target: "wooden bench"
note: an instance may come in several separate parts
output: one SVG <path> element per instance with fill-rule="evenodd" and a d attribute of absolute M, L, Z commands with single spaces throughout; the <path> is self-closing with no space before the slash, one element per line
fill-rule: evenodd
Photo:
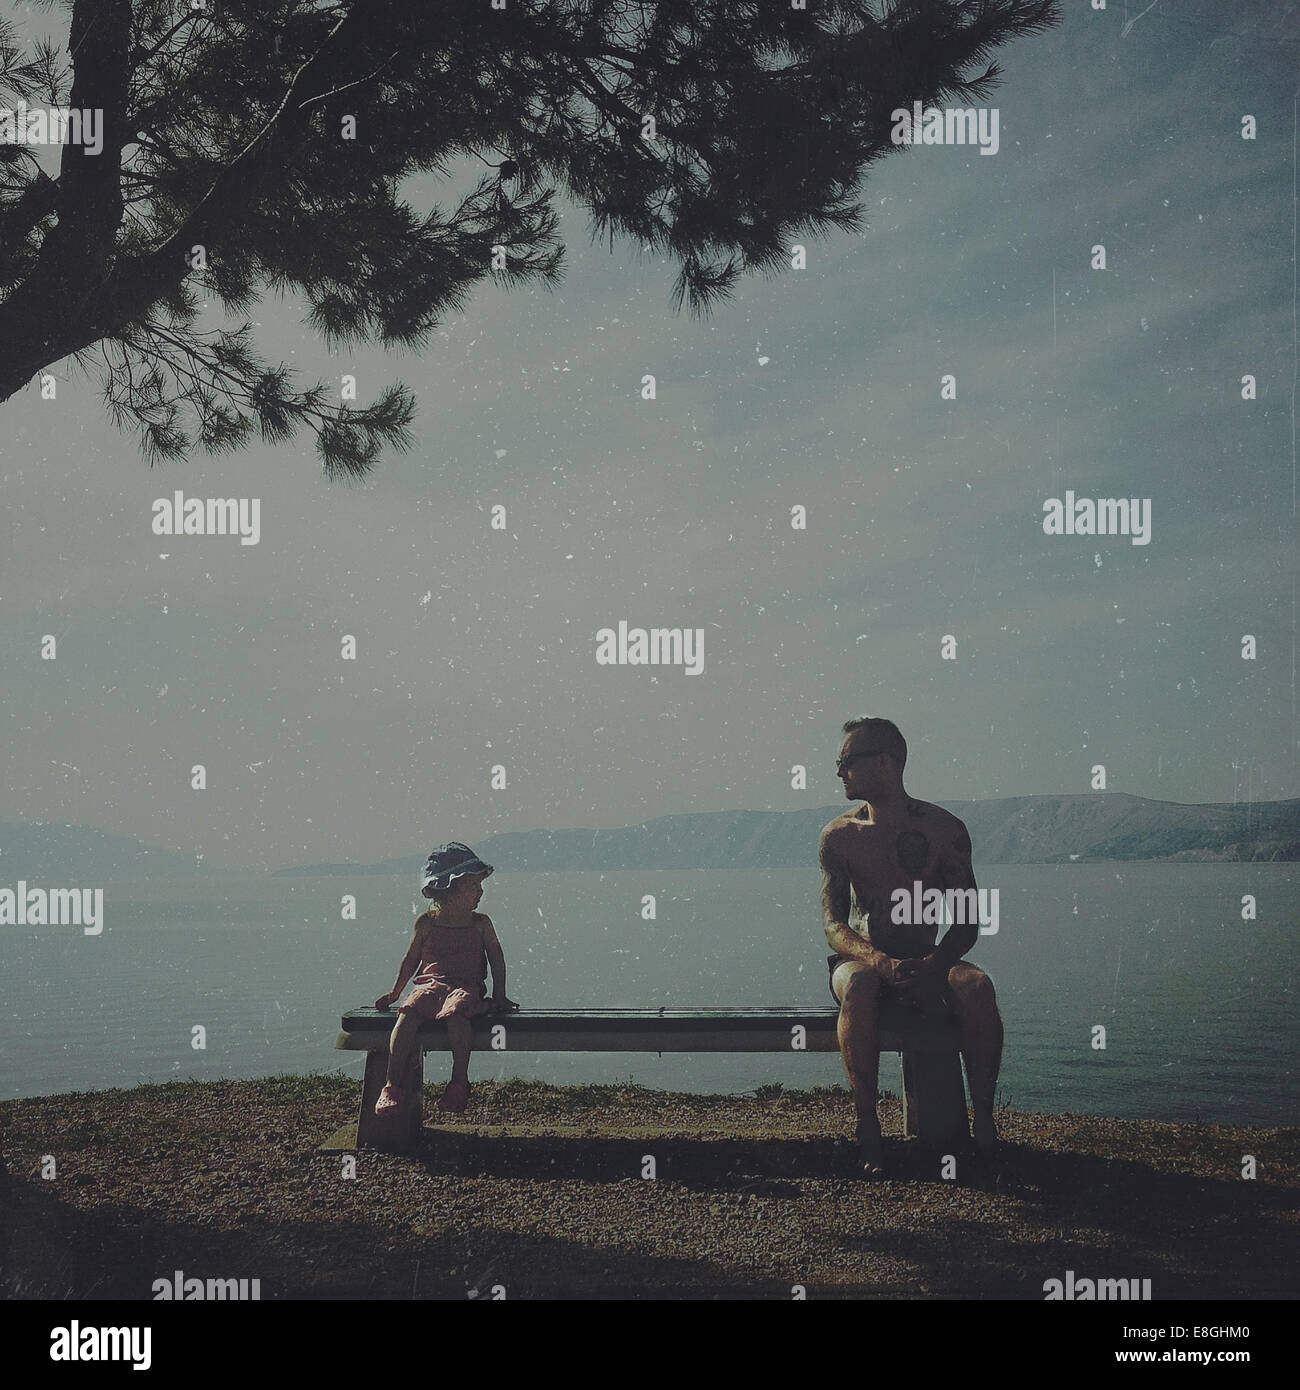
<path fill-rule="evenodd" d="M 540 1052 L 837 1052 L 837 1009 L 829 1006 L 804 1010 L 773 1008 L 524 1010 L 473 1019 L 473 1051 Z M 891 1000 L 882 1007 L 880 1049 L 903 1054 L 904 1133 L 928 1144 L 951 1146 L 970 1136 L 955 1020 L 933 1021 Z M 449 1050 L 446 1028 L 442 1022 L 424 1022 L 400 1085 L 405 1096 L 418 1102 L 404 1104 L 395 1117 L 377 1117 L 373 1109 L 387 1076 L 388 1040 L 398 1014 L 367 1007 L 345 1012 L 335 1047 L 367 1052 L 358 1124 L 344 1126 L 321 1147 L 332 1150 L 367 1147 L 407 1153 L 419 1144 L 423 1126 L 423 1052 Z"/>

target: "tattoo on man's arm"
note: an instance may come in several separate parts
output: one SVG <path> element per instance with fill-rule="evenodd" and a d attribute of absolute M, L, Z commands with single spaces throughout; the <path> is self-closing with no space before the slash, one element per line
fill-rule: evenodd
<path fill-rule="evenodd" d="M 974 886 L 975 882 L 971 861 L 972 843 L 967 832 L 963 829 L 953 840 L 942 867 L 943 879 L 943 886 L 962 889 Z"/>
<path fill-rule="evenodd" d="M 847 925 L 850 913 L 850 900 L 847 882 L 835 879 L 828 879 L 823 894 L 823 911 L 826 922 Z"/>
<path fill-rule="evenodd" d="M 823 880 L 822 903 L 824 920 L 828 925 L 833 922 L 848 925 L 851 908 L 851 880 L 840 864 L 833 862 L 828 863 L 823 852 Z"/>

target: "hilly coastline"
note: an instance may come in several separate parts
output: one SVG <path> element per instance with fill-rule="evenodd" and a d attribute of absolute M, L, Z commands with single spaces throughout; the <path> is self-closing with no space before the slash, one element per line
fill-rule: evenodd
<path fill-rule="evenodd" d="M 0 882 L 11 884 L 21 878 L 33 883 L 43 880 L 65 881 L 71 877 L 110 880 L 114 878 L 169 878 L 206 877 L 211 871 L 204 869 L 194 855 L 145 845 L 134 837 L 113 834 L 81 825 L 0 822 Z"/>
<path fill-rule="evenodd" d="M 1056 796 L 1043 795 L 941 803 L 965 822 L 973 839 L 975 865 L 1125 861 L 1202 862 L 1300 862 L 1300 800 L 1230 804 L 1183 805 L 1115 792 Z M 847 802 L 792 812 L 734 810 L 659 816 L 638 825 L 603 829 L 537 829 L 506 832 L 475 839 L 474 848 L 504 871 L 664 869 L 803 868 L 814 864 L 821 827 L 846 809 Z M 135 838 L 78 825 L 0 822 L 0 881 L 208 878 L 223 871 L 189 854 L 147 845 Z M 267 871 L 273 876 L 420 874 L 428 851 L 424 849 L 381 861 L 313 863 Z"/>
<path fill-rule="evenodd" d="M 1177 862 L 1300 862 L 1300 800 L 1238 804 L 1183 805 L 1113 792 L 1055 796 L 1032 796 L 940 803 L 965 822 L 973 839 L 975 864 L 1056 863 L 1134 860 Z M 640 825 L 609 829 L 568 829 L 507 832 L 483 838 L 473 846 L 489 862 L 505 871 L 779 867 L 805 867 L 814 862 L 821 827 L 846 809 L 843 803 L 795 812 L 726 811 L 656 817 Z M 373 863 L 313 864 L 276 871 L 281 875 L 342 874 L 418 874 L 428 851 Z"/>

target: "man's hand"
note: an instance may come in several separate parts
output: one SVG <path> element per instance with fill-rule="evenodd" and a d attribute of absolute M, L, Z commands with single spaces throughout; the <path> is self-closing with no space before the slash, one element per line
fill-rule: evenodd
<path fill-rule="evenodd" d="M 937 952 L 932 952 L 924 957 L 912 958 L 896 962 L 897 967 L 895 977 L 901 987 L 906 992 L 938 987 L 945 983 L 948 971 Z"/>
<path fill-rule="evenodd" d="M 392 998 L 391 994 L 385 994 L 375 1001 L 374 1007 L 378 1010 L 390 1010 Z"/>
<path fill-rule="evenodd" d="M 905 978 L 904 968 L 914 963 L 890 957 L 882 951 L 877 953 L 872 963 L 875 971 L 884 983 L 901 988 Z"/>
<path fill-rule="evenodd" d="M 924 957 L 893 962 L 893 979 L 904 999 L 920 1008 L 925 1012 L 939 1014 L 945 1011 L 945 988 L 948 971 L 939 955 L 932 953 Z"/>

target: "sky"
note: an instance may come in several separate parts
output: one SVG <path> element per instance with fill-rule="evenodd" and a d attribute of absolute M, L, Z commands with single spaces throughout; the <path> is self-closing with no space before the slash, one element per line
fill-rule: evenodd
<path fill-rule="evenodd" d="M 420 402 L 411 453 L 387 452 L 364 484 L 328 482 L 305 431 L 289 444 L 153 467 L 107 417 L 96 381 L 61 363 L 53 402 L 34 383 L 0 407 L 0 650 L 3 654 L 2 820 L 87 825 L 238 869 L 396 857 L 505 830 L 622 826 L 669 813 L 836 805 L 842 721 L 865 714 L 895 719 L 908 741 L 907 790 L 930 801 L 1090 792 L 1100 763 L 1108 790 L 1185 803 L 1298 797 L 1295 714 L 1296 54 L 1294 2 L 1112 4 L 1104 12 L 1069 3 L 1060 27 L 998 49 L 1000 148 L 912 146 L 875 165 L 860 185 L 866 229 L 807 239 L 807 269 L 749 277 L 702 321 L 670 305 L 676 265 L 620 238 L 594 246 L 586 209 L 558 199 L 567 258 L 561 287 L 502 290 L 484 281 L 420 352 L 327 351 L 304 325 L 301 303 L 269 296 L 254 313 L 260 349 L 313 381 L 355 374 L 362 402 L 401 379 Z M 260 540 L 153 534 L 153 502 L 185 496 L 260 498 Z M 703 630 L 702 668 L 596 664 L 597 631 L 619 624 Z M 1044 534 L 1043 503 L 1075 496 L 1150 499 L 1151 538 Z M 413 185 L 415 206 L 452 208 L 473 171 Z M 58 14 L 9 4 L 33 33 L 56 29 Z"/>

